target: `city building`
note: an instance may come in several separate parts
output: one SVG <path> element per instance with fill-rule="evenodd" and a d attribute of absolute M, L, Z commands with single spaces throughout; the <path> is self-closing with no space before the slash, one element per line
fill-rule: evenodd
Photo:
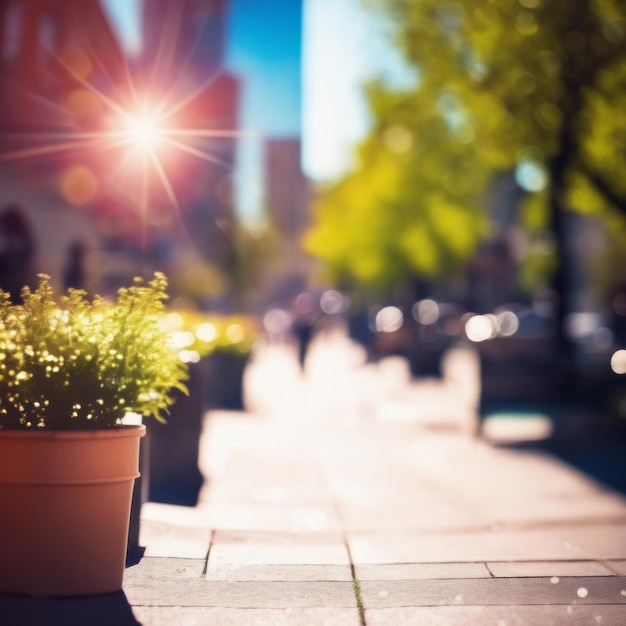
<path fill-rule="evenodd" d="M 311 181 L 303 174 L 301 162 L 301 137 L 287 137 L 285 138 L 268 138 L 264 145 L 265 196 L 268 219 L 280 242 L 280 255 L 275 264 L 275 269 L 272 273 L 272 292 L 280 297 L 294 297 L 308 286 L 313 260 L 303 251 L 302 238 L 310 223 L 310 211 L 312 188 Z"/>
<path fill-rule="evenodd" d="M 144 4 L 142 34 L 144 49 L 139 58 L 126 59 L 116 34 L 98 0 L 67 2 L 63 0 L 0 0 L 0 259 L 0 287 L 13 290 L 16 284 L 34 283 L 36 272 L 48 272 L 58 288 L 78 281 L 97 290 L 111 291 L 138 275 L 161 269 L 170 275 L 173 289 L 196 300 L 229 290 L 228 277 L 235 261 L 232 232 L 235 220 L 231 189 L 235 158 L 235 142 L 229 134 L 237 129 L 240 84 L 235 77 L 221 70 L 224 56 L 226 2 L 222 0 L 152 0 Z M 157 145 L 145 133 L 146 115 L 158 116 Z"/>
<path fill-rule="evenodd" d="M 80 277 L 82 270 L 75 267 L 81 256 L 80 250 L 97 249 L 93 215 L 83 209 L 95 200 L 100 188 L 99 167 L 101 158 L 87 134 L 97 131 L 102 115 L 103 102 L 96 94 L 96 90 L 115 87 L 121 93 L 128 86 L 123 56 L 113 32 L 97 0 L 69 3 L 62 0 L 1 0 L 0 5 L 0 169 L 0 286 L 14 294 L 23 284 L 33 284 L 37 272 L 49 272 L 56 287 Z"/>

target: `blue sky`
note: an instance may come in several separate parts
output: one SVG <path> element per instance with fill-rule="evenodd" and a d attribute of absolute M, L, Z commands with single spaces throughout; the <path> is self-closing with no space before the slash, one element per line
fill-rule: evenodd
<path fill-rule="evenodd" d="M 263 223 L 264 217 L 263 209 L 264 201 L 262 159 L 264 137 L 301 136 L 302 126 L 301 84 L 302 10 L 300 0 L 274 0 L 270 2 L 255 0 L 229 0 L 229 11 L 226 62 L 227 67 L 242 79 L 242 94 L 240 126 L 243 130 L 253 132 L 255 138 L 240 139 L 238 146 L 238 165 L 236 191 L 238 209 L 242 218 L 252 225 Z"/>
<path fill-rule="evenodd" d="M 243 110 L 244 124 L 250 128 L 274 136 L 299 134 L 301 129 L 301 48 L 302 12 L 299 0 L 274 0 L 267 2 L 256 0 L 229 0 L 228 39 L 226 61 L 228 67 L 243 78 L 244 97 Z"/>

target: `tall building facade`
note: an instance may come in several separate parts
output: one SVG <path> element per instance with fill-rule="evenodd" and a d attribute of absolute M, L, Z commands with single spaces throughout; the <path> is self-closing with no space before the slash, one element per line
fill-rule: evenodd
<path fill-rule="evenodd" d="M 282 235 L 290 237 L 300 235 L 307 225 L 309 192 L 308 181 L 302 172 L 301 161 L 301 140 L 298 136 L 289 138 L 275 138 L 267 139 L 265 143 L 265 183 L 267 203 L 271 222 Z"/>
<path fill-rule="evenodd" d="M 98 290 L 111 291 L 140 273 L 149 274 L 153 268 L 171 272 L 182 290 L 192 283 L 197 296 L 204 290 L 203 277 L 222 276 L 206 286 L 207 291 L 228 287 L 228 277 L 234 263 L 233 230 L 235 220 L 230 189 L 235 161 L 235 142 L 223 132 L 237 130 L 239 85 L 234 77 L 221 71 L 224 56 L 226 0 L 148 0 L 144 3 L 142 33 L 144 48 L 141 58 L 127 60 L 99 0 L 0 0 L 0 257 L 0 285 L 32 283 L 37 272 L 48 272 L 59 287 L 65 275 L 81 275 L 70 266 L 82 259 Z M 149 100 L 161 111 L 171 111 L 164 123 L 180 131 L 157 158 L 146 160 L 146 185 L 139 184 L 143 174 L 131 158 L 133 148 L 111 135 L 111 120 Z"/>
<path fill-rule="evenodd" d="M 302 239 L 310 219 L 309 209 L 311 202 L 311 182 L 303 173 L 301 163 L 301 141 L 300 137 L 266 139 L 264 146 L 265 195 L 268 218 L 280 241 L 281 253 L 271 277 L 270 293 L 282 300 L 293 298 L 307 287 L 312 269 L 312 260 L 303 250 Z"/>
<path fill-rule="evenodd" d="M 84 137 L 99 130 L 103 114 L 103 102 L 91 88 L 95 85 L 100 89 L 115 89 L 120 93 L 128 87 L 124 59 L 116 38 L 98 1 L 67 2 L 63 0 L 0 0 L 0 195 L 0 287 L 14 294 L 23 284 L 34 284 L 38 272 L 50 273 L 54 286 L 63 286 L 65 275 L 80 275 L 69 266 L 77 262 L 76 250 L 97 246 L 92 215 L 83 209 L 95 201 L 99 189 L 101 156 Z"/>

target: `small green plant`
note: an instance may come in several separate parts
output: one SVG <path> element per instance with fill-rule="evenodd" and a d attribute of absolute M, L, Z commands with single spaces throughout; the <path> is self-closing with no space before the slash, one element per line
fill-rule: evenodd
<path fill-rule="evenodd" d="M 16 428 L 78 429 L 99 429 L 119 426 L 125 414 L 136 413 L 163 421 L 173 400 L 174 388 L 186 393 L 187 367 L 171 347 L 159 323 L 167 296 L 167 278 L 156 272 L 153 279 L 147 283 L 137 278 L 133 286 L 120 289 L 113 303 L 98 295 L 89 300 L 83 290 L 69 289 L 57 305 L 48 275 L 40 274 L 38 287 L 33 291 L 26 286 L 22 291 L 22 304 L 12 304 L 8 294 L 0 290 L 0 425 Z"/>

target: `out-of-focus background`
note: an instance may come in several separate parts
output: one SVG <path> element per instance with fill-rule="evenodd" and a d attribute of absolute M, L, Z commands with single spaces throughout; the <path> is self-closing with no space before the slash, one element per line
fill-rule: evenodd
<path fill-rule="evenodd" d="M 273 0 L 1 0 L 0 19 L 0 286 L 18 299 L 20 286 L 35 283 L 37 272 L 49 273 L 58 290 L 71 286 L 108 294 L 140 275 L 162 269 L 170 279 L 171 308 L 194 316 L 196 332 L 204 315 L 246 316 L 229 329 L 232 340 L 259 334 L 276 341 L 288 336 L 298 343 L 303 364 L 309 340 L 322 330 L 339 325 L 364 348 L 367 360 L 404 357 L 412 377 L 440 376 L 443 357 L 451 347 L 470 346 L 480 358 L 482 416 L 504 404 L 575 403 L 610 428 L 623 429 L 626 408 L 623 378 L 626 363 L 626 8 L 610 0 L 565 3 L 554 0 Z M 207 343 L 217 332 L 203 326 Z"/>

